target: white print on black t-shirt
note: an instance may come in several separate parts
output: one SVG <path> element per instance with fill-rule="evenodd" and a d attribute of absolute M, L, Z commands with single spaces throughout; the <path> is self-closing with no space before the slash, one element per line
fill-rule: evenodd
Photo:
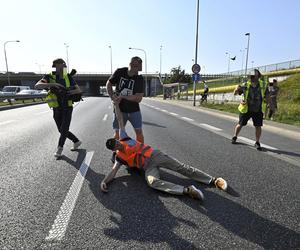
<path fill-rule="evenodd" d="M 135 81 L 133 80 L 131 80 L 121 77 L 119 83 L 119 94 L 122 96 L 126 96 L 133 95 L 133 90 Z"/>

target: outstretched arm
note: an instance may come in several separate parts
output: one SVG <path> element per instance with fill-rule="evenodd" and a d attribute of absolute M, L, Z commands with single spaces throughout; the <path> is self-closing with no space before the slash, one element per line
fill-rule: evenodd
<path fill-rule="evenodd" d="M 125 131 L 124 121 L 123 120 L 123 116 L 119 106 L 119 104 L 117 101 L 115 104 L 115 113 L 118 120 L 119 127 L 121 131 Z"/>
<path fill-rule="evenodd" d="M 108 183 L 112 181 L 117 173 L 121 166 L 121 163 L 120 163 L 116 161 L 111 171 L 106 176 L 102 181 L 100 187 L 103 192 L 108 192 L 107 185 Z"/>

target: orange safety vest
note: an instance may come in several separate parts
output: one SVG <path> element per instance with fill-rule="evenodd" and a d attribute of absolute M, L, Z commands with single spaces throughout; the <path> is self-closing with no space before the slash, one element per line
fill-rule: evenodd
<path fill-rule="evenodd" d="M 150 158 L 153 151 L 153 149 L 148 145 L 135 141 L 136 142 L 134 146 L 130 146 L 127 142 L 130 138 L 125 138 L 120 140 L 120 142 L 123 146 L 123 152 L 119 150 L 116 151 L 116 155 L 122 160 L 126 162 L 129 167 L 133 167 L 139 168 L 143 167 L 145 162 L 145 158 Z"/>

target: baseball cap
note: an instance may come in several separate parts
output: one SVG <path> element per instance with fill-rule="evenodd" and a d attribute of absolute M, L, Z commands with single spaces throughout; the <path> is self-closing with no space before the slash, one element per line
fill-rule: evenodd
<path fill-rule="evenodd" d="M 52 67 L 56 67 L 56 64 L 63 64 L 66 68 L 66 64 L 64 60 L 60 58 L 58 58 L 54 60 L 53 63 Z"/>

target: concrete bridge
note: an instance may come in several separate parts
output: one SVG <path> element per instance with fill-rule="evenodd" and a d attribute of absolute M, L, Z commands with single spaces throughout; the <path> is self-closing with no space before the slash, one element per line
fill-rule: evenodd
<path fill-rule="evenodd" d="M 86 95 L 93 95 L 95 96 L 100 95 L 100 89 L 104 87 L 107 81 L 111 74 L 109 73 L 78 73 L 73 77 L 80 87 L 85 94 Z M 25 85 L 34 88 L 35 83 L 41 79 L 44 74 L 39 74 L 32 72 L 20 72 L 18 73 L 10 72 L 10 81 L 11 85 Z M 160 92 L 160 82 L 157 74 L 147 74 L 146 96 L 154 95 L 155 90 Z M 2 88 L 8 84 L 7 77 L 7 73 L 0 73 L 0 88 Z M 143 74 L 143 75 L 145 79 L 145 74 Z"/>
<path fill-rule="evenodd" d="M 83 91 L 85 95 L 91 95 L 96 96 L 100 95 L 100 89 L 105 87 L 107 81 L 111 74 L 109 73 L 78 73 L 73 77 Z M 12 72 L 9 72 L 10 76 L 10 81 L 11 85 L 25 85 L 34 88 L 35 83 L 41 79 L 44 74 L 40 74 L 33 72 L 20 72 L 16 73 Z M 145 90 L 145 96 L 152 96 L 156 94 L 162 94 L 162 88 L 159 77 L 158 73 L 147 73 L 147 82 Z M 0 89 L 7 85 L 8 85 L 7 76 L 7 72 L 0 72 Z M 202 75 L 201 79 L 206 80 L 214 78 L 219 78 L 223 76 L 218 75 Z M 164 78 L 169 76 L 165 73 L 162 77 Z M 145 80 L 145 74 L 143 74 Z"/>

